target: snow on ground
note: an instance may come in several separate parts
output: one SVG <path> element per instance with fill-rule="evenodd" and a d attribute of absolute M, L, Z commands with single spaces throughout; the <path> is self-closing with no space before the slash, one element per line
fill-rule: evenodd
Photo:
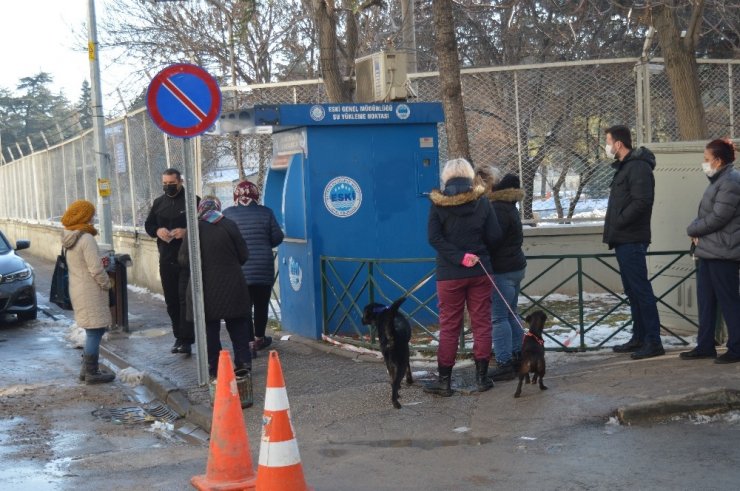
<path fill-rule="evenodd" d="M 625 303 L 606 315 L 621 301 L 613 295 L 606 293 L 594 293 L 584 292 L 583 323 L 583 339 L 585 347 L 604 349 L 603 353 L 611 353 L 611 347 L 627 342 L 631 337 L 631 324 L 619 331 L 631 318 L 629 307 Z M 542 301 L 542 305 L 550 311 L 545 329 L 545 348 L 556 349 L 565 346 L 569 348 L 581 348 L 580 317 L 577 297 L 561 294 L 551 294 L 545 298 L 534 296 L 535 300 Z M 439 345 L 437 340 L 425 333 L 416 332 L 411 345 L 417 349 L 433 348 Z M 527 298 L 519 296 L 519 312 L 524 316 L 530 311 L 542 308 L 533 305 Z M 663 335 L 662 339 L 664 346 L 685 346 L 681 340 L 670 335 Z M 473 334 L 468 332 L 465 337 L 465 347 L 470 350 L 473 346 Z M 695 343 L 695 335 L 682 337 L 690 344 Z M 526 330 L 527 324 L 522 320 L 522 326 Z M 430 330 L 436 335 L 436 331 Z"/>
<path fill-rule="evenodd" d="M 147 288 L 132 284 L 128 284 L 127 289 L 131 292 L 138 294 L 144 295 L 148 295 L 157 300 L 164 302 L 164 296 L 161 294 L 152 292 Z"/>
<path fill-rule="evenodd" d="M 602 198 L 594 199 L 581 197 L 577 202 L 573 218 L 582 219 L 586 219 L 603 220 L 607 209 L 608 198 Z M 541 219 L 558 219 L 554 197 L 546 199 L 537 199 L 533 200 L 533 211 L 538 214 Z M 566 215 L 572 198 L 568 196 L 562 196 L 561 201 L 564 215 Z"/>

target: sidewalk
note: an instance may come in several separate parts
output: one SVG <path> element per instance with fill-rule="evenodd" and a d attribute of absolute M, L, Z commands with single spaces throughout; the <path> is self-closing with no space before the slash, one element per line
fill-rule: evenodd
<path fill-rule="evenodd" d="M 423 393 L 420 383 L 401 387 L 403 410 L 394 410 L 390 403 L 390 389 L 384 366 L 369 355 L 357 355 L 320 342 L 293 337 L 283 342 L 276 335 L 273 347 L 280 353 L 292 414 L 309 482 L 318 487 L 324 478 L 330 485 L 321 489 L 401 489 L 383 477 L 372 487 L 357 486 L 355 468 L 362 468 L 365 474 L 404 476 L 409 472 L 433 484 L 422 489 L 490 489 L 493 482 L 522 483 L 528 473 L 518 462 L 522 452 L 546 455 L 546 467 L 561 475 L 563 485 L 584 465 L 592 476 L 583 482 L 598 484 L 599 468 L 614 475 L 614 462 L 604 453 L 617 452 L 635 461 L 615 489 L 647 486 L 640 479 L 642 466 L 647 477 L 653 468 L 650 459 L 661 458 L 662 449 L 653 449 L 649 440 L 640 451 L 633 449 L 635 435 L 619 436 L 600 430 L 618 410 L 635 418 L 629 422 L 638 423 L 659 412 L 669 419 L 673 408 L 687 408 L 685 395 L 691 400 L 706 398 L 707 389 L 722 389 L 727 396 L 708 398 L 725 404 L 724 410 L 736 408 L 740 389 L 740 364 L 716 365 L 711 360 L 681 361 L 676 354 L 687 348 L 671 347 L 666 356 L 639 361 L 609 352 L 571 354 L 548 353 L 547 391 L 541 392 L 536 386 L 524 385 L 521 399 L 513 399 L 516 382 L 503 382 L 487 393 L 439 398 Z M 205 429 L 211 428 L 208 389 L 197 385 L 196 357 L 169 353 L 173 341 L 163 301 L 150 294 L 129 292 L 130 333 L 111 333 L 103 343 L 104 356 L 119 366 L 132 366 L 146 373 L 145 382 L 170 407 Z M 253 362 L 254 407 L 244 410 L 252 451 L 258 452 L 264 394 L 267 354 L 262 352 Z M 38 290 L 46 296 L 53 263 L 24 254 L 36 270 Z M 675 481 L 679 487 L 706 472 L 736 474 L 738 462 L 716 461 L 687 481 Z M 674 451 L 672 467 L 687 474 L 696 446 L 690 447 L 683 458 Z M 452 376 L 458 384 L 473 380 L 472 366 L 455 369 Z M 678 427 L 668 445 L 682 446 L 687 429 Z M 482 468 L 480 481 L 460 482 Z M 418 380 L 428 368 L 412 367 Z M 456 469 L 436 465 L 441 462 L 456 462 Z M 221 342 L 230 348 L 224 328 Z M 736 454 L 733 444 L 726 449 Z M 408 484 L 405 489 L 421 489 Z M 491 468 L 493 454 L 497 464 Z M 634 403 L 639 410 L 629 411 Z"/>

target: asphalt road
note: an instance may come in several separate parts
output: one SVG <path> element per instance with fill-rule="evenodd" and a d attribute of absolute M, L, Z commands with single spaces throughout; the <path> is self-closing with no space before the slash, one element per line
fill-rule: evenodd
<path fill-rule="evenodd" d="M 740 364 L 719 367 L 708 360 L 682 363 L 673 352 L 657 359 L 634 362 L 624 356 L 605 353 L 566 355 L 548 353 L 547 392 L 528 385 L 519 399 L 513 399 L 514 382 L 500 383 L 486 394 L 456 394 L 450 398 L 436 398 L 422 393 L 419 384 L 401 389 L 403 410 L 390 407 L 388 383 L 382 364 L 357 361 L 313 348 L 310 344 L 277 342 L 288 388 L 292 419 L 308 484 L 322 491 L 530 489 L 534 490 L 659 489 L 735 489 L 740 479 L 740 415 L 736 412 L 710 419 L 682 418 L 644 426 L 620 426 L 610 419 L 620 405 L 718 386 L 740 389 Z M 204 471 L 209 448 L 151 430 L 150 424 L 115 424 L 92 416 L 95 409 L 132 406 L 129 389 L 120 382 L 103 386 L 83 386 L 76 381 L 80 352 L 65 345 L 64 334 L 70 327 L 70 319 L 53 320 L 41 315 L 38 321 L 22 325 L 12 322 L 0 328 L 0 489 L 77 489 L 167 490 L 190 489 L 189 478 Z M 149 321 L 142 306 L 139 331 L 128 338 L 108 341 L 133 355 L 151 345 L 170 343 L 161 326 Z M 263 393 L 256 389 L 254 407 L 244 411 L 255 463 L 258 455 Z M 145 365 L 172 358 L 158 347 L 154 356 L 136 358 Z M 255 361 L 255 379 L 263 383 L 265 356 Z M 457 383 L 471 377 L 470 367 L 454 371 Z"/>

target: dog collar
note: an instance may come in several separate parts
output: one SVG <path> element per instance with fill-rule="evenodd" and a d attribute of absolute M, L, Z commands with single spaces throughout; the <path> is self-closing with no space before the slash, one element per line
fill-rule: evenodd
<path fill-rule="evenodd" d="M 535 335 L 529 331 L 528 330 L 524 337 L 530 337 L 535 339 L 540 345 L 544 346 L 544 339 L 539 338 Z"/>

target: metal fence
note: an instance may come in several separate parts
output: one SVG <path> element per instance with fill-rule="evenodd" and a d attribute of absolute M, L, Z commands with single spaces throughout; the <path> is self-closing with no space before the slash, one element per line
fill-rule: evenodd
<path fill-rule="evenodd" d="M 611 173 L 601 149 L 603 127 L 620 122 L 635 127 L 638 138 L 645 134 L 652 142 L 677 140 L 677 127 L 670 88 L 657 59 L 647 66 L 632 58 L 461 70 L 462 82 L 473 163 L 493 164 L 520 175 L 530 200 L 524 204 L 525 217 L 542 220 L 568 218 L 598 220 Z M 83 135 L 0 166 L 0 216 L 39 223 L 58 221 L 67 204 L 76 199 L 96 200 L 96 168 L 91 131 Z M 112 217 L 115 228 L 141 228 L 152 199 L 160 194 L 160 174 L 167 167 L 182 168 L 182 147 L 180 139 L 170 139 L 154 126 L 143 108 L 105 125 L 112 184 Z M 740 115 L 734 97 L 740 87 L 740 60 L 699 60 L 700 80 L 711 137 L 736 136 L 735 121 Z M 269 134 L 237 137 L 198 137 L 198 162 L 203 183 L 220 178 L 214 170 L 233 167 L 238 157 L 260 183 L 273 149 Z M 223 88 L 225 110 L 257 104 L 326 102 L 325 91 L 320 80 Z M 409 81 L 418 101 L 440 100 L 441 94 L 437 73 L 410 74 Z M 444 125 L 440 125 L 440 160 L 447 158 Z M 642 124 L 644 114 L 649 114 L 650 125 Z"/>
<path fill-rule="evenodd" d="M 322 329 L 324 336 L 346 343 L 378 349 L 378 338 L 373 326 L 362 325 L 363 307 L 375 301 L 388 306 L 402 296 L 408 297 L 399 311 L 408 317 L 412 330 L 411 344 L 414 350 L 421 352 L 435 352 L 439 343 L 439 318 L 437 310 L 437 294 L 433 282 L 417 292 L 415 288 L 435 276 L 434 258 L 394 259 L 370 259 L 321 256 Z M 614 254 L 581 254 L 528 256 L 527 261 L 545 266 L 538 275 L 523 282 L 521 286 L 519 314 L 523 317 L 536 310 L 542 310 L 548 315 L 547 330 L 544 334 L 547 349 L 555 351 L 585 351 L 605 348 L 626 341 L 617 337 L 633 325 L 627 295 L 609 288 L 592 273 L 594 268 L 604 267 L 608 274 L 619 275 L 619 271 L 608 261 L 614 259 Z M 667 263 L 648 277 L 654 286 L 657 304 L 680 318 L 688 326 L 699 328 L 695 321 L 678 310 L 669 302 L 669 295 L 695 275 L 694 268 L 677 278 L 670 273 L 671 267 L 689 254 L 685 251 L 651 252 L 647 256 L 664 258 Z M 420 271 L 428 271 L 410 279 L 412 284 L 402 285 L 390 271 L 393 266 L 421 265 Z M 531 292 L 541 277 L 563 275 L 558 284 L 543 295 L 534 296 Z M 461 354 L 471 353 L 473 335 L 468 324 L 461 329 L 458 348 Z M 674 344 L 687 345 L 688 341 L 668 326 L 661 325 L 661 332 Z M 557 291 L 569 282 L 577 282 L 577 297 L 565 298 Z M 567 273 L 562 275 L 562 267 L 567 268 Z M 658 286 L 656 280 L 665 280 Z"/>

